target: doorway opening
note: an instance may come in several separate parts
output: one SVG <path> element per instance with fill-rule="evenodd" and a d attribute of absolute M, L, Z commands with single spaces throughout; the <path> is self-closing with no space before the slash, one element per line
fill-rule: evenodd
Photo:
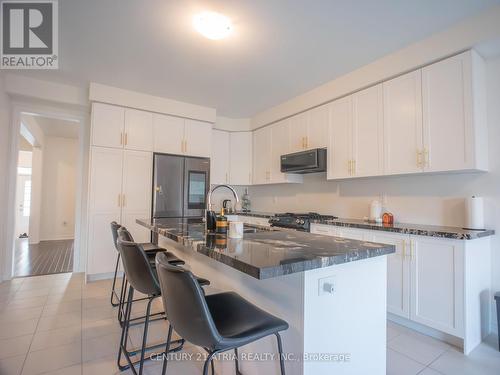
<path fill-rule="evenodd" d="M 15 200 L 15 213 L 13 263 L 13 277 L 20 277 L 72 272 L 74 267 L 74 250 L 77 172 L 79 149 L 80 121 L 47 117 L 31 113 L 21 113 L 20 119 Z"/>

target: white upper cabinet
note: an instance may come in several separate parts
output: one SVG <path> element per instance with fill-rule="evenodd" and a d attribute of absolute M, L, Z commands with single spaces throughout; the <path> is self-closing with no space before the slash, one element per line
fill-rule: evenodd
<path fill-rule="evenodd" d="M 224 184 L 230 182 L 229 170 L 230 160 L 229 156 L 230 142 L 230 136 L 228 132 L 214 129 L 212 135 L 212 151 L 210 173 L 210 184 Z"/>
<path fill-rule="evenodd" d="M 328 146 L 328 130 L 330 119 L 330 105 L 326 104 L 328 105 L 323 105 L 308 111 L 309 115 L 308 129 L 306 139 L 306 148 L 310 149 L 319 148 L 324 148 Z"/>
<path fill-rule="evenodd" d="M 329 109 L 329 105 L 323 105 L 292 117 L 289 121 L 290 127 L 290 152 L 294 152 L 311 149 L 327 147 L 328 141 Z"/>
<path fill-rule="evenodd" d="M 309 112 L 305 112 L 292 117 L 288 121 L 290 129 L 289 140 L 290 138 L 290 152 L 294 152 L 303 150 L 307 149 L 308 124 L 309 122 Z"/>
<path fill-rule="evenodd" d="M 124 141 L 124 108 L 100 103 L 94 103 L 92 106 L 92 145 L 117 148 L 122 148 Z"/>
<path fill-rule="evenodd" d="M 204 122 L 165 115 L 157 114 L 153 114 L 153 148 L 155 152 L 192 156 L 207 157 L 211 157 L 211 142 L 212 128 L 211 124 Z"/>
<path fill-rule="evenodd" d="M 382 85 L 378 85 L 358 92 L 353 95 L 353 128 L 352 132 L 353 138 L 353 154 L 351 164 L 351 175 L 359 177 L 383 175 L 383 102 Z"/>
<path fill-rule="evenodd" d="M 280 182 L 286 182 L 286 175 L 281 172 L 281 155 L 285 154 L 290 153 L 290 129 L 288 120 L 284 120 L 270 126 L 271 130 L 271 151 L 270 174 L 270 180 L 275 183 Z"/>
<path fill-rule="evenodd" d="M 151 112 L 142 111 L 133 109 L 125 109 L 125 116 L 124 147 L 131 150 L 152 151 L 153 149 L 153 116 Z"/>
<path fill-rule="evenodd" d="M 348 96 L 331 103 L 330 108 L 329 143 L 327 154 L 328 159 L 327 168 L 327 179 L 346 178 L 351 177 L 352 137 L 352 96 Z"/>
<path fill-rule="evenodd" d="M 229 160 L 230 170 L 229 174 L 230 178 L 230 183 L 234 185 L 252 185 L 252 132 L 233 132 L 229 134 L 230 140 Z"/>
<path fill-rule="evenodd" d="M 487 145 L 486 127 L 484 119 L 483 96 L 483 62 L 479 56 L 471 51 L 464 53 L 428 66 L 422 69 L 422 82 L 424 146 L 423 150 L 424 156 L 424 171 L 446 171 L 476 169 L 487 169 L 486 159 Z"/>
<path fill-rule="evenodd" d="M 185 122 L 184 153 L 190 156 L 207 157 L 211 157 L 211 144 L 212 128 L 212 124 L 204 122 L 188 119 L 186 119 Z"/>
<path fill-rule="evenodd" d="M 253 184 L 265 184 L 270 182 L 271 145 L 271 131 L 269 126 L 254 130 L 253 135 Z"/>
<path fill-rule="evenodd" d="M 182 154 L 184 149 L 184 119 L 182 118 L 158 114 L 153 114 L 153 127 L 154 151 L 159 153 Z"/>
<path fill-rule="evenodd" d="M 421 71 L 419 70 L 401 76 L 383 83 L 384 101 L 384 144 L 385 174 L 397 174 L 422 172 L 423 168 L 422 131 L 422 110 Z"/>

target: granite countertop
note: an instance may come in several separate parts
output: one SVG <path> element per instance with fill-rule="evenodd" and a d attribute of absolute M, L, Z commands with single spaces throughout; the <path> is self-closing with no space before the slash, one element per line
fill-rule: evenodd
<path fill-rule="evenodd" d="M 312 220 L 313 223 L 323 224 L 341 227 L 347 227 L 363 229 L 385 231 L 406 234 L 425 236 L 463 240 L 471 240 L 479 238 L 491 236 L 495 234 L 495 230 L 472 230 L 456 227 L 400 223 L 390 224 L 374 223 L 356 219 L 341 219 L 327 220 Z"/>
<path fill-rule="evenodd" d="M 487 229 L 481 230 L 471 230 L 458 227 L 430 225 L 425 225 L 404 223 L 386 224 L 369 222 L 359 219 L 352 219 L 340 218 L 332 220 L 312 220 L 312 223 L 323 224 L 341 227 L 346 227 L 362 229 L 375 230 L 406 234 L 443 238 L 463 240 L 471 240 L 494 235 L 496 231 Z M 253 216 L 266 218 L 270 218 L 276 214 L 271 213 L 256 212 L 237 212 L 236 215 L 247 216 Z"/>
<path fill-rule="evenodd" d="M 206 235 L 204 231 L 204 224 L 199 220 L 194 220 L 178 218 L 166 219 L 137 219 L 137 223 L 196 252 L 200 253 L 258 279 L 266 279 L 299 272 L 390 254 L 395 252 L 395 247 L 391 245 L 346 239 L 337 237 L 329 237 L 303 232 L 270 228 L 266 229 L 261 229 L 254 233 L 245 233 L 243 239 L 232 239 L 212 234 Z"/>

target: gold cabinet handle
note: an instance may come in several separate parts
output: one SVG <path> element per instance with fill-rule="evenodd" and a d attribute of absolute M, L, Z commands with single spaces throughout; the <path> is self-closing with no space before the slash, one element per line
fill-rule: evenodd
<path fill-rule="evenodd" d="M 414 260 L 414 244 L 413 240 L 410 240 L 410 260 Z"/>
<path fill-rule="evenodd" d="M 120 132 L 120 145 L 123 145 L 123 132 Z"/>
<path fill-rule="evenodd" d="M 121 207 L 121 194 L 118 194 L 117 197 L 117 203 L 118 207 Z"/>
<path fill-rule="evenodd" d="M 125 207 L 126 205 L 126 203 L 125 194 L 122 194 L 122 207 Z"/>
<path fill-rule="evenodd" d="M 306 136 L 305 139 L 305 148 L 308 148 L 308 136 Z"/>
<path fill-rule="evenodd" d="M 426 147 L 425 149 L 424 147 L 423 152 L 423 165 L 424 167 L 428 167 L 430 166 L 429 157 L 429 153 Z"/>
<path fill-rule="evenodd" d="M 128 143 L 128 134 L 129 133 L 125 132 L 124 143 L 126 146 Z"/>
<path fill-rule="evenodd" d="M 353 169 L 352 174 L 355 175 L 356 173 L 356 160 L 353 160 L 353 166 L 352 171 Z"/>
<path fill-rule="evenodd" d="M 421 154 L 422 156 L 421 150 L 420 152 L 417 148 L 416 153 L 416 163 L 418 168 L 421 168 L 422 167 Z"/>
<path fill-rule="evenodd" d="M 351 175 L 351 160 L 348 160 L 348 175 Z"/>
<path fill-rule="evenodd" d="M 187 153 L 187 140 L 184 140 L 184 152 Z"/>
<path fill-rule="evenodd" d="M 406 241 L 403 241 L 402 246 L 402 255 L 403 261 L 406 257 Z"/>

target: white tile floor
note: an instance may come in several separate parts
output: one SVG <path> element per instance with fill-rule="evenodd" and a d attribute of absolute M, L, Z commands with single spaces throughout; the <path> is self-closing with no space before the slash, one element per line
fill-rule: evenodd
<path fill-rule="evenodd" d="M 109 293 L 111 285 L 110 280 L 85 284 L 83 274 L 59 274 L 18 279 L 0 284 L 0 375 L 36 374 L 67 375 L 99 375 L 118 374 L 116 359 L 120 330 L 116 320 L 116 310 L 109 306 Z M 500 375 L 500 354 L 497 350 L 496 340 L 491 336 L 467 358 L 458 349 L 390 322 L 388 326 L 387 374 L 394 375 Z M 201 363 L 194 361 L 171 362 L 168 373 L 188 375 L 201 374 Z M 148 342 L 161 342 L 166 336 L 166 322 L 155 322 Z M 148 362 L 145 373 L 149 375 L 161 373 L 161 362 Z M 131 331 L 131 346 L 138 346 L 141 338 L 140 326 Z M 185 352 L 194 352 L 196 348 L 186 344 Z M 139 313 L 144 306 L 137 305 L 134 312 Z M 162 309 L 159 302 L 154 308 Z"/>

